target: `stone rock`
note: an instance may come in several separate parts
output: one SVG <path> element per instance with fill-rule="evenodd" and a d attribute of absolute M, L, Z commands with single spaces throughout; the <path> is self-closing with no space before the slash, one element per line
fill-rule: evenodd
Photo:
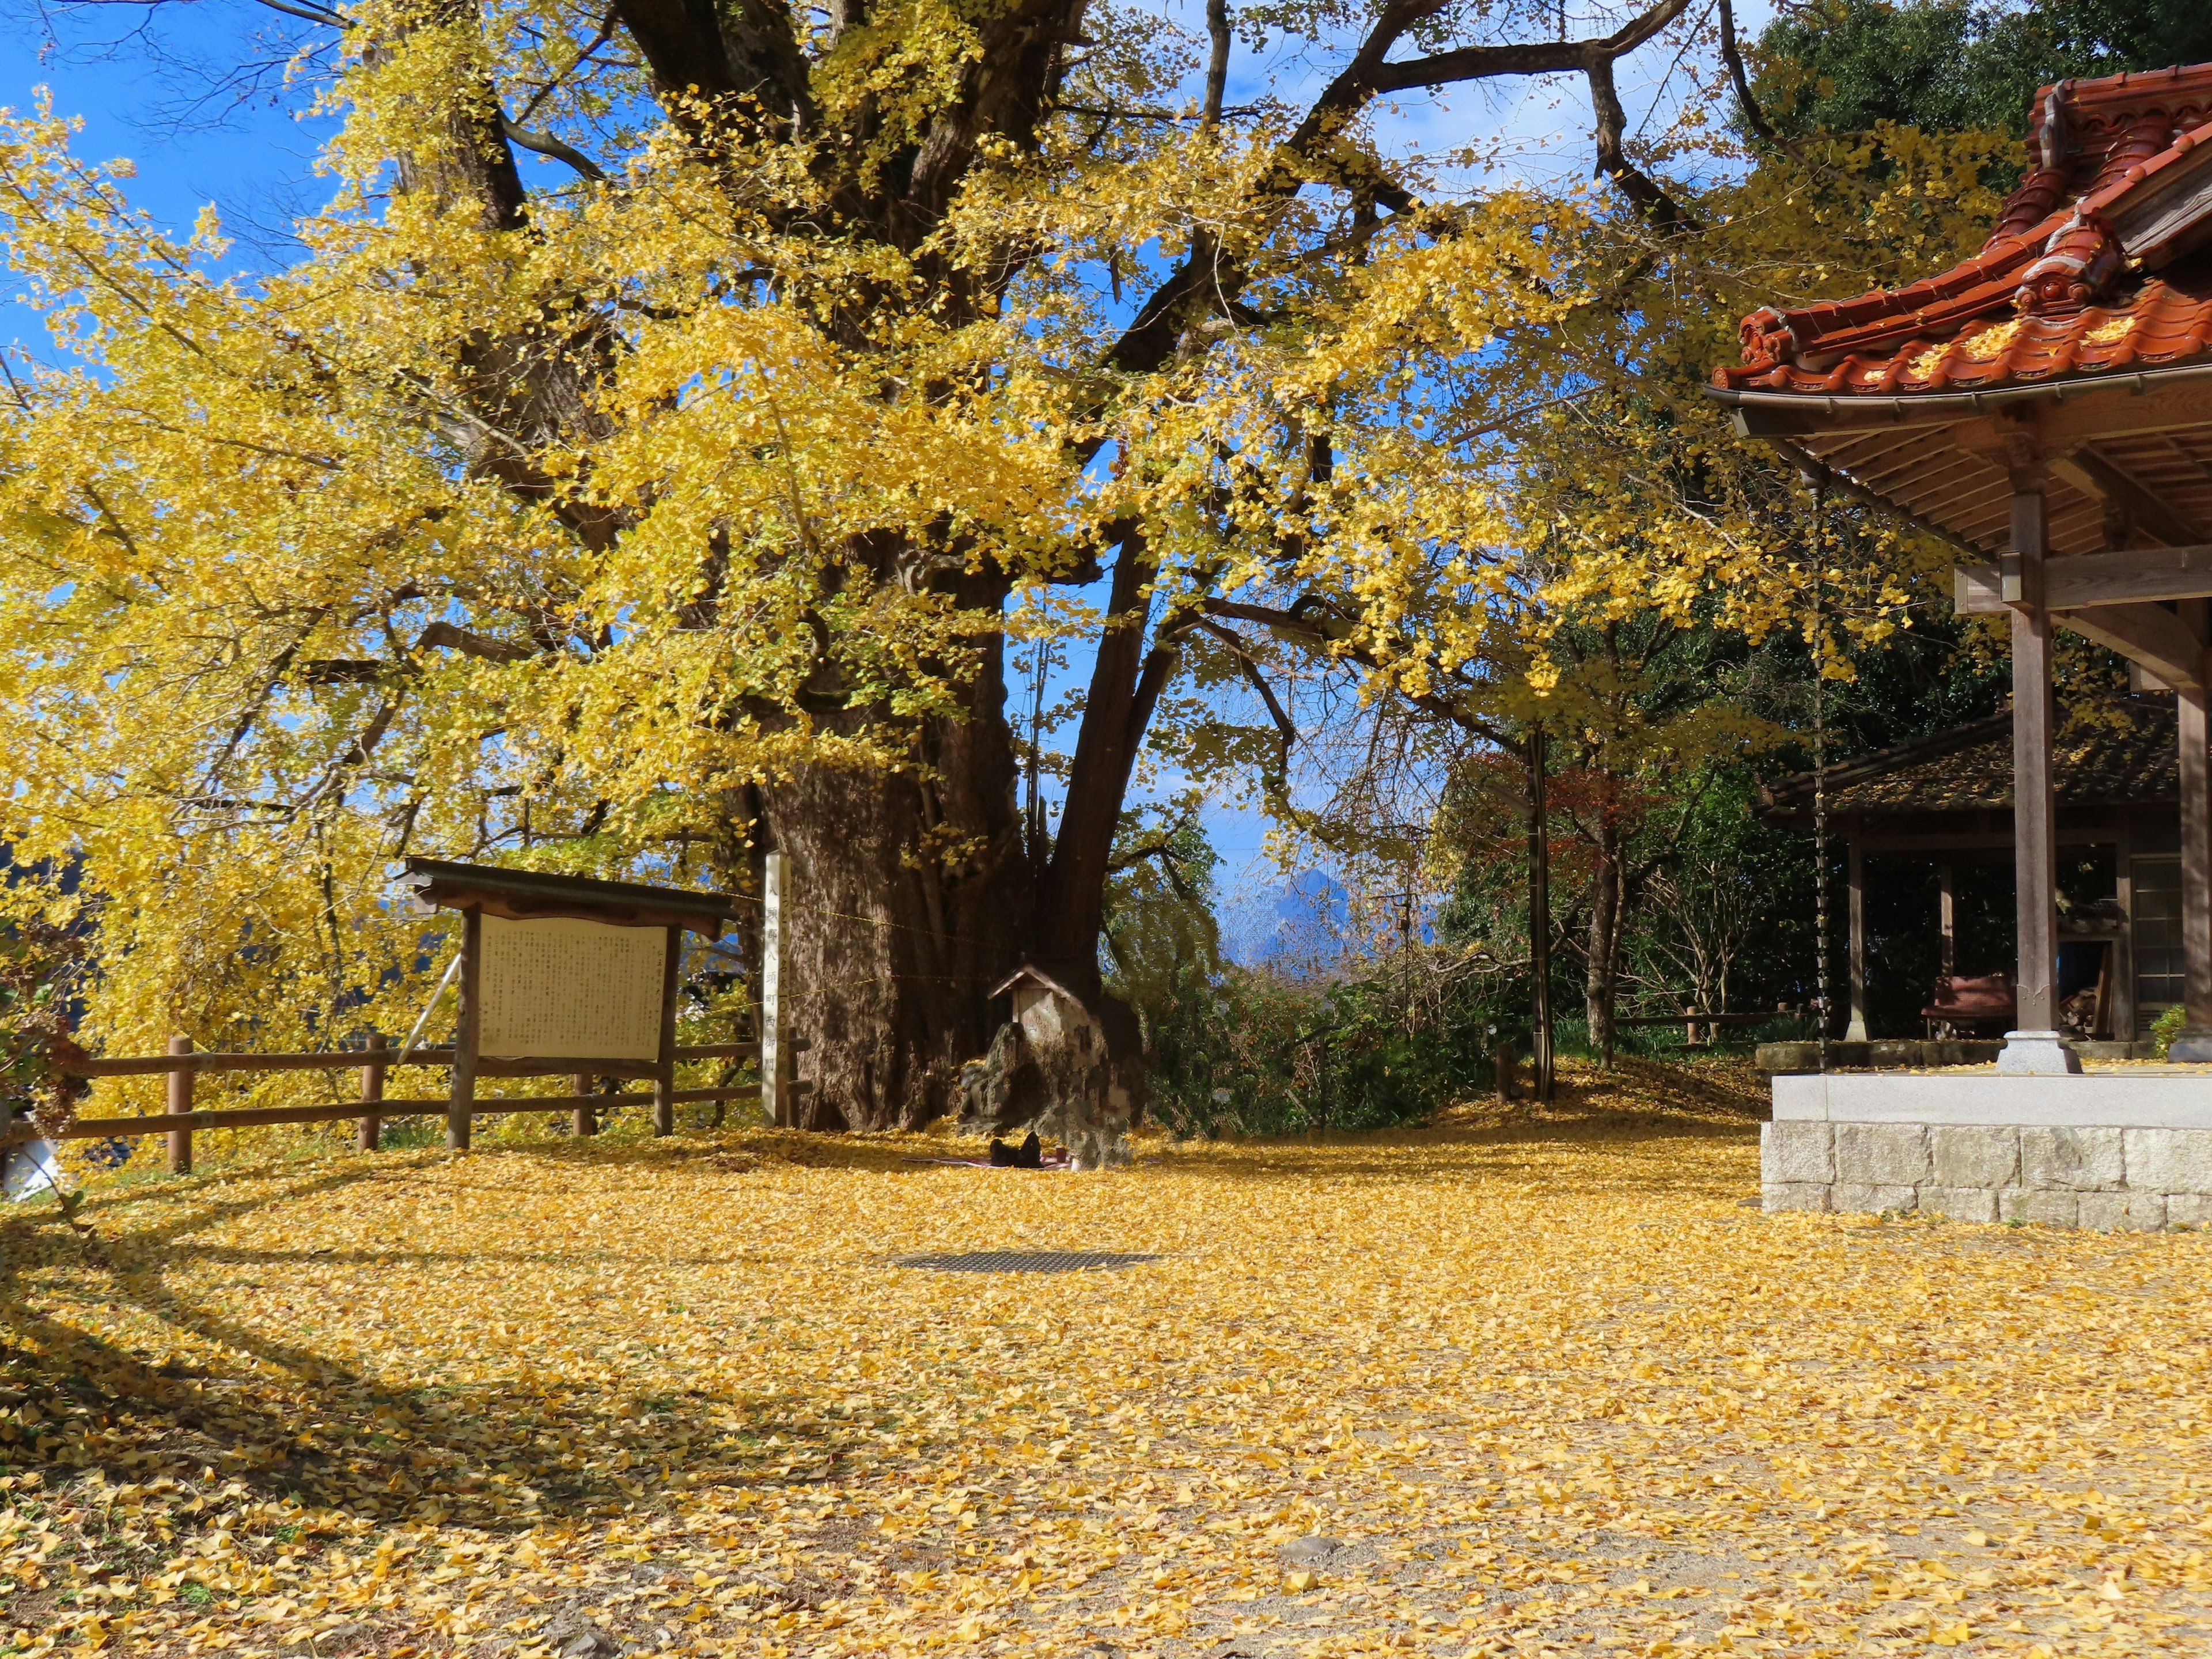
<path fill-rule="evenodd" d="M 1999 1194 L 2000 1215 L 2003 1220 L 2069 1227 L 2077 1224 L 2077 1194 L 2069 1191 L 2014 1188 Z"/>
<path fill-rule="evenodd" d="M 1911 1123 L 1845 1122 L 1833 1125 L 1836 1180 L 1842 1184 L 1916 1187 L 1932 1179 L 1927 1133 L 1923 1126 Z"/>
<path fill-rule="evenodd" d="M 1782 1120 L 1760 1125 L 1761 1178 L 1763 1185 L 1805 1182 L 1829 1183 L 1835 1178 L 1830 1125 L 1823 1121 Z"/>
<path fill-rule="evenodd" d="M 1985 1223 L 1997 1220 L 1997 1194 L 1991 1186 L 1929 1186 L 1919 1188 L 1917 1194 L 1917 1209 L 1923 1212 L 1936 1212 L 1956 1221 Z"/>
<path fill-rule="evenodd" d="M 1292 1566 L 1309 1569 L 1323 1567 L 1349 1547 L 1341 1540 L 1322 1535 L 1313 1535 L 1295 1540 L 1281 1547 L 1278 1553 L 1285 1562 Z"/>
<path fill-rule="evenodd" d="M 1763 1184 L 1759 1207 L 1766 1213 L 1796 1212 L 1826 1212 L 1830 1209 L 1829 1188 L 1826 1182 L 1780 1182 Z"/>
<path fill-rule="evenodd" d="M 2165 1201 L 2166 1224 L 2170 1227 L 2197 1229 L 2212 1229 L 2212 1195 L 2181 1194 L 2167 1195 Z"/>
<path fill-rule="evenodd" d="M 573 1605 L 565 1608 L 545 1626 L 538 1640 L 562 1659 L 612 1659 L 626 1651 L 623 1642 L 586 1618 Z"/>
<path fill-rule="evenodd" d="M 2122 1129 L 2106 1127 L 2035 1127 L 2020 1129 L 2021 1185 L 2027 1188 L 2080 1191 L 2117 1190 L 2125 1183 Z"/>
<path fill-rule="evenodd" d="M 1905 1184 L 1838 1182 L 1830 1189 L 1830 1206 L 1838 1212 L 1856 1213 L 1907 1212 L 1916 1209 L 1917 1188 Z"/>
<path fill-rule="evenodd" d="M 2212 1194 L 2212 1128 L 2132 1128 L 2123 1131 L 2125 1182 L 2129 1188 L 2155 1193 Z"/>
<path fill-rule="evenodd" d="M 2000 1074 L 2037 1075 L 2078 1075 L 2082 1072 L 2080 1059 L 2057 1030 L 2043 1030 L 2006 1032 L 2004 1047 L 1997 1055 L 1994 1069 Z"/>
<path fill-rule="evenodd" d="M 2086 1193 L 2079 1195 L 2076 1204 L 2077 1225 L 2100 1231 L 2146 1231 L 2163 1230 L 2166 1224 L 2166 1203 L 2163 1195 L 2124 1191 L 2120 1193 Z"/>
<path fill-rule="evenodd" d="M 2019 1135 L 2014 1127 L 1997 1125 L 1944 1125 L 1930 1127 L 1929 1137 L 1933 1180 L 1939 1186 L 1952 1188 L 2000 1188 L 2018 1183 Z"/>

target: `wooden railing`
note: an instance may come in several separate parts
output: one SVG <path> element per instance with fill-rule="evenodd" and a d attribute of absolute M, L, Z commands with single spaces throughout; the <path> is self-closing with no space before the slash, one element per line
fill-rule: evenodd
<path fill-rule="evenodd" d="M 372 1034 L 361 1048 L 296 1054 L 201 1052 L 186 1036 L 172 1036 L 166 1055 L 81 1059 L 64 1066 L 65 1074 L 86 1079 L 159 1074 L 167 1077 L 166 1110 L 158 1116 L 79 1117 L 59 1133 L 62 1139 L 104 1139 L 166 1134 L 171 1171 L 190 1171 L 195 1129 L 357 1120 L 359 1146 L 375 1150 L 386 1117 L 441 1113 L 449 1149 L 466 1150 L 474 1115 L 568 1111 L 577 1135 L 596 1133 L 599 1111 L 628 1104 L 650 1104 L 653 1133 L 672 1133 L 677 1104 L 761 1099 L 775 1124 L 793 1125 L 799 1098 L 811 1089 L 795 1078 L 794 1055 L 808 1043 L 788 1035 L 784 1022 L 786 858 L 772 852 L 765 858 L 757 940 L 760 970 L 755 1040 L 687 1046 L 676 1042 L 676 1007 L 684 930 L 700 925 L 696 915 L 640 913 L 639 895 L 691 903 L 720 927 L 731 901 L 634 886 L 410 860 L 410 874 L 427 877 L 435 903 L 460 908 L 461 943 L 447 977 L 458 980 L 455 1041 L 445 1046 L 392 1050 L 383 1036 Z M 477 978 L 483 903 L 533 879 L 566 904 L 551 914 L 573 916 L 580 887 L 592 904 L 611 902 L 620 924 L 665 931 L 657 1048 L 653 1059 L 559 1057 L 494 1058 L 480 1052 Z M 194 1105 L 195 1081 L 204 1073 L 358 1070 L 360 1097 L 356 1103 L 201 1110 Z M 675 1068 L 684 1061 L 756 1059 L 761 1084 L 678 1090 Z M 441 1097 L 391 1098 L 385 1092 L 387 1073 L 402 1067 L 444 1066 L 452 1082 Z M 478 1078 L 568 1076 L 574 1088 L 568 1094 L 484 1098 L 476 1093 Z M 33 1125 L 9 1122 L 0 1107 L 0 1149 L 39 1138 Z M 599 1079 L 645 1079 L 650 1090 L 596 1092 L 593 1085 Z M 434 1008 L 447 983 L 441 979 L 430 1000 Z"/>
<path fill-rule="evenodd" d="M 395 1098 L 385 1094 L 386 1079 L 401 1054 L 376 1036 L 362 1048 L 294 1054 L 261 1054 L 195 1050 L 186 1037 L 173 1038 L 168 1054 L 86 1059 L 66 1067 L 69 1076 L 92 1079 L 162 1074 L 168 1079 L 167 1109 L 163 1114 L 118 1117 L 77 1117 L 61 1132 L 61 1139 L 128 1138 L 158 1133 L 168 1136 L 168 1167 L 180 1174 L 191 1169 L 191 1133 L 200 1129 L 356 1120 L 360 1148 L 376 1150 L 386 1117 L 448 1113 L 450 1097 Z M 671 1133 L 670 1109 L 678 1104 L 760 1099 L 759 1083 L 695 1090 L 670 1087 L 595 1093 L 591 1085 L 597 1077 L 654 1079 L 655 1062 L 555 1058 L 479 1060 L 483 1075 L 508 1077 L 569 1076 L 575 1091 L 563 1095 L 477 1098 L 471 1103 L 472 1114 L 509 1115 L 568 1110 L 576 1135 L 596 1133 L 599 1112 L 629 1104 L 655 1107 L 655 1133 Z M 192 1103 L 194 1079 L 202 1073 L 358 1070 L 361 1097 L 355 1103 L 198 1110 Z M 760 1043 L 749 1042 L 677 1046 L 675 1062 L 757 1058 Z M 454 1050 L 441 1046 L 415 1048 L 405 1056 L 406 1068 L 451 1066 Z M 38 1137 L 29 1123 L 17 1123 L 0 1133 L 0 1145 L 19 1145 Z M 786 1046 L 795 1053 L 808 1047 L 805 1038 L 786 1037 Z"/>

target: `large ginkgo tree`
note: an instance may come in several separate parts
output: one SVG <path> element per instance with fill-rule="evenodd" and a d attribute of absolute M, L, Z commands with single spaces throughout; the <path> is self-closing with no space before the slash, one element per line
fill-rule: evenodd
<path fill-rule="evenodd" d="M 127 174 L 77 159 L 64 118 L 34 108 L 0 127 L 0 225 L 53 344 L 12 361 L 0 445 L 0 738 L 18 906 L 97 912 L 100 1036 L 133 1047 L 173 1029 L 268 1043 L 406 1024 L 436 963 L 388 902 L 392 860 L 411 853 L 741 885 L 769 848 L 791 860 L 796 984 L 817 1122 L 915 1123 L 943 1111 L 991 1033 L 991 985 L 1024 957 L 1095 993 L 1103 895 L 1137 757 L 1191 661 L 1253 667 L 1237 605 L 1419 694 L 1489 656 L 1541 669 L 1545 598 L 1696 610 L 1719 591 L 1772 621 L 1797 567 L 1747 528 L 1742 493 L 1726 482 L 1656 487 L 1601 440 L 1593 472 L 1555 444 L 1516 485 L 1507 402 L 1632 395 L 1624 363 L 1653 316 L 1736 304 L 1668 276 L 1711 223 L 1629 135 L 1615 65 L 1642 47 L 1698 66 L 1713 43 L 1681 0 L 1623 10 L 1572 39 L 1545 3 L 1207 6 L 1202 29 L 1099 0 L 842 0 L 823 9 L 769 0 L 378 0 L 331 10 L 287 0 L 329 57 L 330 196 L 288 267 L 239 275 L 212 221 L 173 235 L 131 209 Z M 1575 88 L 1578 181 L 1554 190 L 1440 167 L 1489 141 L 1479 112 L 1448 117 L 1434 151 L 1376 136 L 1378 100 L 1543 74 Z M 1083 641 L 1089 672 L 1051 835 L 1018 800 L 1025 730 L 1008 712 L 1009 653 L 1046 635 Z M 1305 93 L 1231 98 L 1262 36 L 1297 46 Z M 1744 175 L 1713 135 L 1683 153 L 1723 187 Z M 1809 222 L 1784 189 L 1764 198 L 1778 235 Z M 1515 493 L 1537 475 L 1571 482 L 1548 507 Z"/>

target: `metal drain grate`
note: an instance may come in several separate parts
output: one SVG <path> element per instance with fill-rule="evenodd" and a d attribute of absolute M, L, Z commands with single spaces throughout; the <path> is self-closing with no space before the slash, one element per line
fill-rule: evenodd
<path fill-rule="evenodd" d="M 1115 1269 L 1159 1260 L 1157 1255 L 1093 1251 L 1054 1251 L 1035 1252 L 989 1251 L 952 1255 L 917 1255 L 897 1258 L 897 1265 L 934 1271 L 975 1273 L 1059 1273 Z"/>

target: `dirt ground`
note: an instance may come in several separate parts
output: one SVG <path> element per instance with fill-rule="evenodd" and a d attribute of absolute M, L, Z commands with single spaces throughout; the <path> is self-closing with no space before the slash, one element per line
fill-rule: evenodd
<path fill-rule="evenodd" d="M 1628 1065 L 1610 1080 L 1577 1069 L 1553 1112 L 1468 1109 L 1426 1130 L 1315 1142 L 1147 1144 L 1136 1167 L 1103 1176 L 998 1171 L 914 1161 L 964 1150 L 944 1137 L 805 1138 L 773 1133 L 268 1158 L 212 1174 L 97 1191 L 79 1239 L 47 1208 L 0 1218 L 0 1651 L 345 1656 L 945 1653 L 1129 1656 L 1746 1652 L 2212 1652 L 2209 1239 L 1758 1212 L 1758 1083 L 1747 1072 Z M 1085 1272 L 959 1272 L 901 1264 L 912 1255 L 1060 1250 L 1151 1257 Z"/>

